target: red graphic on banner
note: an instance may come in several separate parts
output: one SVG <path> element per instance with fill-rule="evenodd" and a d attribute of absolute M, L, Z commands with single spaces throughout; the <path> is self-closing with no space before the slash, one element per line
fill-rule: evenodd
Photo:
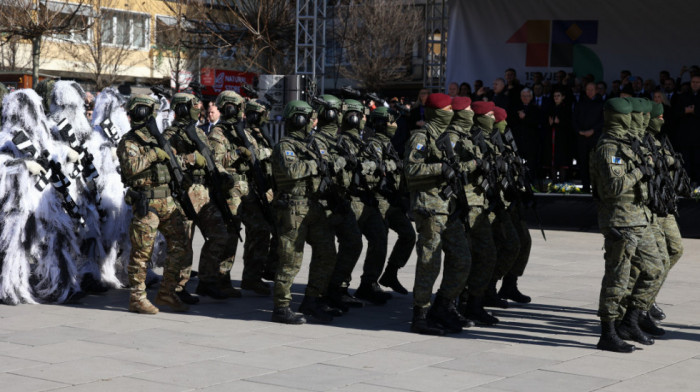
<path fill-rule="evenodd" d="M 241 86 L 244 84 L 252 85 L 257 74 L 253 73 L 228 70 L 222 70 L 207 68 L 203 68 L 201 71 L 201 83 L 203 87 L 202 92 L 205 95 L 217 95 L 222 91 L 229 90 L 233 90 L 239 93 L 241 92 Z"/>
<path fill-rule="evenodd" d="M 526 43 L 526 66 L 538 67 L 536 66 L 544 67 L 549 66 L 549 52 L 551 27 L 551 21 L 547 20 L 528 20 L 505 42 L 510 43 Z"/>

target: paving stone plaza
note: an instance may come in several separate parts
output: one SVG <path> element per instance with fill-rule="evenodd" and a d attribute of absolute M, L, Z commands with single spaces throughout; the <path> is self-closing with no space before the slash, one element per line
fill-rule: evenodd
<path fill-rule="evenodd" d="M 87 296 L 75 305 L 0 305 L 0 388 L 3 392 L 36 391 L 271 391 L 458 391 L 487 392 L 510 391 L 637 391 L 699 391 L 700 385 L 700 264 L 697 259 L 700 240 L 684 239 L 685 253 L 671 273 L 657 301 L 669 316 L 662 325 L 668 332 L 654 344 L 627 355 L 595 350 L 600 331 L 596 311 L 603 266 L 601 234 L 548 230 L 546 243 L 538 231 L 532 230 L 533 245 L 529 266 L 518 284 L 523 292 L 533 297 L 533 304 L 492 311 L 502 322 L 495 327 L 466 329 L 461 334 L 444 337 L 423 336 L 409 333 L 412 297 L 395 295 L 386 307 L 370 306 L 352 311 L 329 325 L 290 326 L 270 323 L 271 299 L 244 292 L 244 298 L 221 301 L 204 298 L 186 314 L 162 312 L 154 316 L 127 313 L 128 291 L 116 289 L 103 296 Z M 304 265 L 294 289 L 296 307 L 301 300 L 311 251 L 307 246 Z M 409 289 L 414 284 L 415 252 L 408 266 L 400 271 L 400 279 Z M 240 279 L 242 249 L 240 245 L 232 276 L 237 287 Z M 353 286 L 357 285 L 362 268 L 357 268 Z M 196 252 L 202 246 L 201 236 L 194 244 Z M 197 282 L 195 277 L 188 287 L 193 292 Z M 149 289 L 149 298 L 155 296 L 155 289 Z M 390 233 L 390 245 L 396 239 Z"/>

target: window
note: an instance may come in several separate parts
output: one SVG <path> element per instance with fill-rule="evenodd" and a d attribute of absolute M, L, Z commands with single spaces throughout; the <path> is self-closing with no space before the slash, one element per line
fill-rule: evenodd
<path fill-rule="evenodd" d="M 62 24 L 68 21 L 70 22 L 71 30 L 55 34 L 54 38 L 75 42 L 84 43 L 88 43 L 91 36 L 89 25 L 91 21 L 90 18 L 91 8 L 87 5 L 78 5 L 67 3 L 48 2 L 47 8 L 52 12 L 56 12 L 59 14 L 55 19 L 55 23 Z"/>
<path fill-rule="evenodd" d="M 150 20 L 150 15 L 123 11 L 110 10 L 104 12 L 102 20 L 102 42 L 103 44 L 145 49 L 149 48 L 150 42 L 149 28 Z"/>

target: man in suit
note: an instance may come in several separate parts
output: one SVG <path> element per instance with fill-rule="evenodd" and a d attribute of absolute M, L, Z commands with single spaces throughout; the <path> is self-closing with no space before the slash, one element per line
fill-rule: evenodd
<path fill-rule="evenodd" d="M 200 127 L 205 133 L 205 134 L 209 135 L 210 131 L 216 126 L 219 121 L 220 117 L 220 113 L 218 109 L 215 104 L 210 104 L 207 110 L 207 118 L 208 122 L 204 124 L 200 125 Z"/>

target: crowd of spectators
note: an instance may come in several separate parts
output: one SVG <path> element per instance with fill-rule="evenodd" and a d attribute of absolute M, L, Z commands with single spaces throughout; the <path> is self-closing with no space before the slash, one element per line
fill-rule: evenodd
<path fill-rule="evenodd" d="M 633 74 L 628 70 L 621 71 L 619 79 L 612 81 L 609 88 L 605 81 L 596 81 L 592 75 L 577 77 L 564 71 L 557 72 L 552 80 L 545 80 L 541 72 L 531 73 L 528 83 L 520 82 L 514 69 L 507 69 L 503 77 L 493 80 L 491 88 L 485 86 L 482 80 L 477 80 L 472 84 L 451 82 L 446 93 L 452 96 L 470 96 L 472 100 L 491 101 L 508 112 L 507 122 L 537 184 L 542 184 L 548 180 L 553 182 L 580 181 L 583 192 L 590 192 L 588 165 L 589 153 L 595 146 L 603 128 L 603 106 L 607 99 L 620 96 L 645 97 L 664 105 L 665 130 L 676 150 L 682 153 L 688 173 L 695 186 L 700 180 L 700 68 L 696 66 L 688 67 L 683 66 L 677 79 L 672 78 L 667 70 L 659 72 L 658 81 Z M 424 118 L 423 104 L 429 93 L 427 89 L 421 89 L 405 126 L 410 130 L 422 125 Z"/>

